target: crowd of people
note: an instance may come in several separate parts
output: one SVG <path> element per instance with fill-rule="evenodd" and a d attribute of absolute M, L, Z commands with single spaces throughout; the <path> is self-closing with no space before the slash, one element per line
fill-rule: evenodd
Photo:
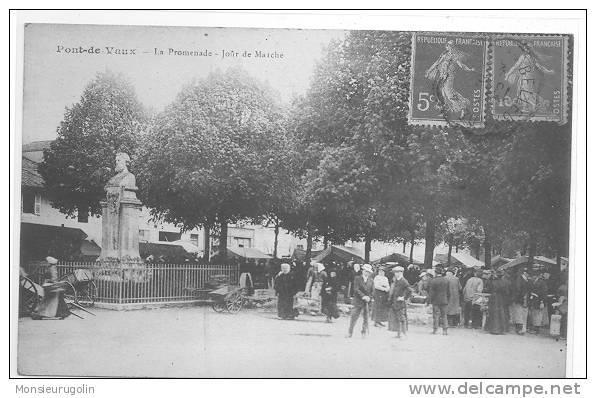
<path fill-rule="evenodd" d="M 404 268 L 397 263 L 385 263 L 374 267 L 370 264 L 334 263 L 325 264 L 313 262 L 304 274 L 298 264 L 281 263 L 280 271 L 271 279 L 278 298 L 278 315 L 280 319 L 294 319 L 299 313 L 293 308 L 294 296 L 301 291 L 312 299 L 320 299 L 322 311 L 328 323 L 339 317 L 337 303 L 340 296 L 352 305 L 347 337 L 352 337 L 357 321 L 362 318 L 361 334 L 365 337 L 368 332 L 370 319 L 375 327 L 386 327 L 398 337 L 404 336 L 407 330 L 407 303 L 432 305 L 432 333 L 436 334 L 441 328 L 443 334 L 448 334 L 448 329 L 457 327 L 481 329 L 493 334 L 504 334 L 511 331 L 521 335 L 527 332 L 539 334 L 546 330 L 552 334 L 566 337 L 567 313 L 567 278 L 565 272 L 559 272 L 554 279 L 548 269 L 537 265 L 505 270 L 494 270 L 438 265 L 431 269 L 422 269 L 417 265 L 411 264 Z"/>

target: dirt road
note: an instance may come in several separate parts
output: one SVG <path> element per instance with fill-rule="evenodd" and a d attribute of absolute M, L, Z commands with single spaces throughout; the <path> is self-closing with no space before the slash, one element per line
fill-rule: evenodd
<path fill-rule="evenodd" d="M 27 375 L 197 377 L 488 377 L 562 377 L 565 373 L 565 342 L 544 337 L 508 335 L 498 336 L 467 329 L 452 329 L 448 336 L 430 334 L 430 329 L 412 325 L 406 340 L 397 340 L 387 330 L 371 327 L 369 338 L 363 339 L 358 334 L 351 339 L 345 339 L 348 319 L 344 317 L 328 325 L 322 317 L 302 316 L 296 321 L 279 321 L 272 312 L 243 311 L 235 315 L 214 313 L 209 307 L 193 307 L 119 312 L 106 310 L 95 310 L 97 316 L 82 320 L 72 317 L 63 320 L 39 321 L 24 318 L 19 321 L 18 372 Z"/>

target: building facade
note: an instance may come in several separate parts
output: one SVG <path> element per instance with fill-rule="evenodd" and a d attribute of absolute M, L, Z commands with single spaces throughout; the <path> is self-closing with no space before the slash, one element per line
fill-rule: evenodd
<path fill-rule="evenodd" d="M 52 206 L 51 200 L 44 189 L 43 179 L 37 170 L 38 165 L 43 159 L 43 150 L 49 148 L 51 141 L 38 141 L 23 145 L 21 183 L 21 223 L 26 223 L 79 229 L 87 235 L 87 240 L 95 243 L 101 247 L 102 243 L 102 223 L 101 216 L 91 216 L 87 214 L 77 214 L 73 217 L 68 217 Z M 189 231 L 184 231 L 178 226 L 168 223 L 153 221 L 149 208 L 143 207 L 139 215 L 139 241 L 153 243 L 182 242 L 191 244 L 197 247 L 199 253 L 204 252 L 204 230 L 199 228 Z M 267 254 L 273 254 L 275 234 L 273 228 L 249 224 L 231 224 L 228 228 L 228 247 L 238 247 L 255 248 Z M 295 248 L 305 246 L 305 242 L 296 238 L 284 230 L 280 230 L 278 241 L 278 257 L 291 255 Z M 218 237 L 212 237 L 210 252 L 215 252 L 219 243 Z"/>

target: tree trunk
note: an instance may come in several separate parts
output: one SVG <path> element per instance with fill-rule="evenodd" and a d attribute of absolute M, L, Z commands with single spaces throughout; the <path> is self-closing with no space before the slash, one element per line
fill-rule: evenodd
<path fill-rule="evenodd" d="M 369 263 L 370 261 L 371 242 L 370 234 L 369 236 L 368 233 L 365 237 L 365 250 L 364 248 L 365 254 L 365 263 Z"/>
<path fill-rule="evenodd" d="M 491 265 L 492 254 L 490 238 L 488 233 L 485 228 L 485 237 L 483 242 L 484 254 L 484 258 L 485 268 L 490 269 L 492 264 Z"/>
<path fill-rule="evenodd" d="M 556 255 L 556 260 L 557 270 L 560 271 L 561 271 L 561 251 L 559 250 L 557 250 Z"/>
<path fill-rule="evenodd" d="M 328 239 L 327 235 L 325 235 L 323 241 L 323 245 L 324 249 L 327 249 L 328 245 Z"/>
<path fill-rule="evenodd" d="M 455 252 L 458 253 L 459 249 L 459 245 L 457 242 L 455 245 Z"/>
<path fill-rule="evenodd" d="M 312 248 L 313 240 L 312 235 L 310 229 L 307 233 L 307 244 L 305 256 L 305 264 L 307 268 L 310 267 L 311 259 Z"/>
<path fill-rule="evenodd" d="M 206 224 L 203 224 L 204 233 L 203 244 L 204 248 L 203 259 L 207 264 L 210 260 L 210 254 L 211 246 L 210 235 L 210 231 L 211 229 L 209 224 L 205 223 Z"/>
<path fill-rule="evenodd" d="M 415 233 L 413 232 L 411 232 L 410 239 L 410 250 L 409 259 L 410 263 L 413 263 L 413 251 L 415 243 Z"/>
<path fill-rule="evenodd" d="M 453 245 L 453 237 L 451 236 L 449 237 L 448 246 L 448 250 L 447 265 L 450 266 L 451 266 L 451 257 Z"/>
<path fill-rule="evenodd" d="M 530 238 L 528 250 L 528 262 L 531 267 L 534 261 L 534 257 L 536 256 L 536 251 L 537 245 L 536 238 L 534 234 L 530 234 Z"/>
<path fill-rule="evenodd" d="M 274 229 L 275 238 L 274 239 L 274 245 L 273 256 L 276 260 L 277 258 L 278 245 L 279 227 L 279 223 L 276 223 Z"/>
<path fill-rule="evenodd" d="M 227 220 L 223 220 L 220 224 L 219 247 L 219 257 L 220 261 L 225 262 L 227 259 L 227 245 L 228 227 Z"/>
<path fill-rule="evenodd" d="M 474 239 L 473 246 L 473 250 L 475 258 L 478 260 L 479 260 L 480 254 L 480 243 L 479 239 L 475 238 Z"/>
<path fill-rule="evenodd" d="M 432 266 L 434 250 L 435 242 L 435 223 L 434 219 L 429 219 L 426 221 L 425 234 L 425 251 L 424 264 L 426 268 L 431 268 Z"/>
<path fill-rule="evenodd" d="M 406 251 L 406 243 L 405 239 L 402 243 L 402 253 L 405 253 Z"/>

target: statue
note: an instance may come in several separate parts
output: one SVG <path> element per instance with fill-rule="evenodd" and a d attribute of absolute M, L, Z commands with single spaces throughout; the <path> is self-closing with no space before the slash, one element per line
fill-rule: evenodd
<path fill-rule="evenodd" d="M 136 180 L 134 175 L 129 171 L 127 166 L 127 162 L 130 162 L 130 157 L 125 153 L 120 152 L 116 156 L 116 162 L 115 171 L 118 173 L 108 181 L 107 186 L 121 186 L 125 187 L 136 188 Z"/>
<path fill-rule="evenodd" d="M 123 260 L 140 261 L 138 238 L 138 222 L 141 203 L 136 196 L 136 177 L 128 170 L 127 163 L 131 158 L 125 153 L 117 153 L 115 170 L 117 174 L 110 179 L 105 186 L 106 196 L 106 201 L 102 202 L 102 252 L 100 260 Z"/>

